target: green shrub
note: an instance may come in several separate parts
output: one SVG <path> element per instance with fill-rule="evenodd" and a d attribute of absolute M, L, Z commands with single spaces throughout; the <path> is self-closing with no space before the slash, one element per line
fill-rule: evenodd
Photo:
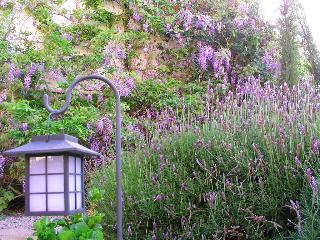
<path fill-rule="evenodd" d="M 66 219 L 54 220 L 50 220 L 47 216 L 34 223 L 34 229 L 35 231 L 34 236 L 36 236 L 38 240 L 52 240 L 56 239 L 63 240 L 85 240 L 89 239 L 96 240 L 103 240 L 102 228 L 100 224 L 102 217 L 100 214 L 95 214 L 88 216 L 80 214 L 76 214 Z"/>
<path fill-rule="evenodd" d="M 159 110 L 169 107 L 174 108 L 181 107 L 183 103 L 195 109 L 199 110 L 199 100 L 206 90 L 205 85 L 187 84 L 183 83 L 177 80 L 169 79 L 164 82 L 159 82 L 152 80 L 146 80 L 137 84 L 134 90 L 126 100 L 131 110 L 141 109 L 141 107 L 146 108 L 144 109 L 151 108 Z M 180 101 L 183 97 L 186 101 Z"/>
<path fill-rule="evenodd" d="M 293 157 L 287 152 L 270 145 L 264 137 L 264 133 L 253 127 L 245 129 L 237 134 L 230 134 L 216 126 L 204 126 L 200 132 L 186 132 L 157 144 L 153 149 L 146 149 L 124 155 L 123 172 L 123 181 L 125 225 L 128 239 L 149 239 L 154 235 L 161 240 L 167 233 L 170 239 L 177 237 L 181 239 L 211 239 L 215 236 L 219 238 L 225 235 L 228 239 L 234 237 L 249 237 L 249 239 L 274 239 L 288 234 L 293 229 L 287 226 L 288 219 L 295 219 L 294 214 L 288 212 L 287 205 L 291 199 L 299 197 L 306 184 L 303 167 L 297 168 Z M 112 232 L 111 225 L 116 223 L 115 210 L 115 171 L 114 166 L 101 169 L 92 180 L 92 185 L 105 189 L 104 200 L 98 207 L 105 215 L 103 224 L 107 233 Z M 290 143 L 294 149 L 298 145 L 299 141 Z M 320 166 L 315 162 L 314 169 Z"/>
<path fill-rule="evenodd" d="M 312 193 L 310 189 L 306 189 L 304 192 L 300 203 L 298 202 L 298 209 L 297 213 L 293 207 L 292 210 L 295 211 L 295 215 L 297 215 L 297 220 L 293 222 L 295 226 L 296 231 L 289 237 L 286 239 L 294 239 L 305 240 L 320 239 L 320 214 L 319 210 L 320 204 L 320 197 L 319 193 L 316 199 L 312 199 Z M 299 222 L 299 216 L 301 219 Z"/>
<path fill-rule="evenodd" d="M 63 240 L 103 240 L 104 238 L 101 225 L 101 222 L 103 215 L 94 210 L 93 212 L 87 215 L 85 214 L 76 214 L 66 218 L 62 219 L 51 220 L 47 217 L 44 217 L 35 223 L 34 224 L 34 236 L 36 236 L 38 240 L 52 240 L 56 239 Z M 93 189 L 89 194 L 89 200 L 93 204 L 97 201 L 102 197 L 98 189 Z"/>
<path fill-rule="evenodd" d="M 13 192 L 7 190 L 2 187 L 0 187 L 0 212 L 1 212 L 7 208 L 8 207 L 8 203 L 12 200 L 13 200 L 15 196 Z"/>

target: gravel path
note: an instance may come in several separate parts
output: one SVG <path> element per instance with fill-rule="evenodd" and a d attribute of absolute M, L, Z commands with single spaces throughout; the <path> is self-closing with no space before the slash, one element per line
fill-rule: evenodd
<path fill-rule="evenodd" d="M 42 217 L 32 216 L 25 216 L 22 214 L 18 214 L 14 216 L 0 216 L 0 240 L 25 240 L 27 237 L 31 237 L 33 233 L 32 229 L 33 225 L 33 223 L 40 219 Z M 48 217 L 51 219 L 55 219 L 58 217 Z"/>
<path fill-rule="evenodd" d="M 28 217 L 21 214 L 22 215 L 10 216 L 4 216 L 4 219 L 0 219 L 0 229 L 10 229 L 19 228 L 28 230 L 32 230 L 33 223 L 41 218 L 39 217 Z"/>

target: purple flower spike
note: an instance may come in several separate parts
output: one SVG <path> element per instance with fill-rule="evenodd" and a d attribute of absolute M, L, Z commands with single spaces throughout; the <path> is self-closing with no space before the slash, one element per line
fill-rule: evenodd
<path fill-rule="evenodd" d="M 37 65 L 35 63 L 31 63 L 29 70 L 28 75 L 32 76 L 36 73 L 37 69 Z"/>
<path fill-rule="evenodd" d="M 22 123 L 21 128 L 20 128 L 22 132 L 24 132 L 28 130 L 28 127 L 29 129 L 28 123 Z"/>
<path fill-rule="evenodd" d="M 139 22 L 141 19 L 141 17 L 137 10 L 135 10 L 133 14 L 133 17 L 134 21 Z"/>
<path fill-rule="evenodd" d="M 28 74 L 27 74 L 24 79 L 24 80 L 23 84 L 25 89 L 29 89 L 31 85 L 31 76 Z"/>
<path fill-rule="evenodd" d="M 12 83 L 15 79 L 15 65 L 12 63 L 9 64 L 8 79 L 9 83 Z"/>

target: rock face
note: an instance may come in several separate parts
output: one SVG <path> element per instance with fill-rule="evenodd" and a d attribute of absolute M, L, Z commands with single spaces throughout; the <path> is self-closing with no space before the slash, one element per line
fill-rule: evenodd
<path fill-rule="evenodd" d="M 170 75 L 166 66 L 170 65 L 173 66 L 178 63 L 173 60 L 167 61 L 167 55 L 164 54 L 163 49 L 177 49 L 176 44 L 170 41 L 166 41 L 162 38 L 154 34 L 150 34 L 145 42 L 136 49 L 135 57 L 125 63 L 119 62 L 114 63 L 115 66 L 123 71 L 134 71 L 141 80 L 153 78 L 161 80 L 167 79 Z M 16 0 L 14 4 L 14 9 L 10 15 L 5 19 L 8 30 L 8 41 L 13 45 L 23 49 L 25 44 L 31 44 L 35 49 L 40 50 L 43 48 L 44 35 L 39 28 L 39 24 L 29 11 L 33 11 L 31 7 Z M 83 0 L 67 0 L 60 4 L 56 4 L 55 1 L 48 1 L 51 15 L 52 21 L 63 29 L 86 22 L 86 17 L 81 19 L 75 17 L 75 11 L 82 10 L 85 12 L 85 16 L 89 16 L 93 10 L 85 7 Z M 143 31 L 142 20 L 136 21 L 132 18 L 128 18 L 128 22 L 123 21 L 122 16 L 125 12 L 122 5 L 115 1 L 110 0 L 104 2 L 101 7 L 115 15 L 117 19 L 113 27 L 115 34 L 121 38 L 121 34 L 126 34 L 125 31 Z M 55 78 L 50 77 L 49 69 L 46 69 L 47 72 L 43 74 L 42 79 L 47 83 L 49 88 L 54 92 L 59 92 L 58 85 Z M 92 53 L 89 48 L 84 45 L 78 44 L 73 51 L 73 57 L 83 57 Z M 109 26 L 101 24 L 101 30 L 108 30 Z M 187 73 L 183 71 L 185 75 L 174 77 L 181 78 L 187 78 Z M 100 27 L 99 22 L 93 22 L 98 26 Z M 131 43 L 126 42 L 128 48 Z M 61 72 L 61 68 L 56 70 Z M 61 77 L 65 72 L 60 74 Z"/>
<path fill-rule="evenodd" d="M 18 46 L 23 49 L 25 43 L 25 39 L 30 42 L 31 42 L 35 49 L 41 49 L 43 46 L 43 37 L 42 33 L 38 29 L 38 24 L 34 17 L 29 14 L 25 11 L 25 6 L 18 2 L 14 4 L 14 8 L 12 12 L 9 16 L 5 17 L 6 25 L 9 32 L 7 39 L 13 46 Z"/>
<path fill-rule="evenodd" d="M 105 7 L 103 8 L 109 12 L 113 13 L 113 14 L 118 16 L 123 14 L 123 10 L 122 8 L 117 2 L 113 1 L 104 1 L 103 7 Z"/>
<path fill-rule="evenodd" d="M 61 26 L 69 26 L 73 23 L 72 18 L 73 12 L 76 10 L 83 10 L 84 8 L 82 1 L 76 0 L 66 0 L 62 5 L 58 5 L 54 7 L 53 6 L 54 11 L 52 15 L 52 21 L 57 24 Z"/>

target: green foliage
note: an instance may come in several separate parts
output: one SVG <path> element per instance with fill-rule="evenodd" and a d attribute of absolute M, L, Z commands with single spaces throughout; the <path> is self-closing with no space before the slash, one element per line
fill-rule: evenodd
<path fill-rule="evenodd" d="M 280 32 L 281 38 L 280 36 L 281 58 L 281 81 L 286 83 L 291 86 L 294 84 L 298 83 L 299 79 L 299 66 L 300 62 L 298 38 L 297 5 L 296 0 L 292 0 L 288 1 L 284 1 L 281 12 L 282 14 L 280 21 Z"/>
<path fill-rule="evenodd" d="M 136 49 L 145 45 L 145 44 L 149 39 L 150 35 L 147 33 L 139 31 L 135 31 L 129 30 L 118 36 L 117 37 L 116 35 L 115 40 L 122 42 L 126 42 L 130 43 L 133 49 Z"/>
<path fill-rule="evenodd" d="M 53 239 L 62 240 L 104 240 L 101 223 L 103 214 L 99 214 L 96 210 L 94 212 L 88 215 L 82 214 L 77 214 L 70 216 L 72 217 L 56 220 L 50 220 L 47 216 L 34 223 L 34 235 L 40 240 L 55 240 Z M 100 200 L 101 195 L 97 189 L 93 189 L 89 194 L 89 201 L 93 203 Z"/>
<path fill-rule="evenodd" d="M 163 82 L 157 82 L 153 80 L 146 80 L 137 84 L 134 90 L 126 100 L 131 110 L 140 109 L 140 111 L 142 106 L 145 108 L 151 108 L 160 110 L 166 107 L 176 108 L 181 107 L 182 102 L 181 100 L 182 96 L 185 100 L 183 103 L 196 110 L 199 106 L 198 101 L 201 95 L 205 93 L 206 88 L 205 85 L 197 84 L 186 84 L 180 81 L 172 79 L 168 79 L 167 81 Z"/>
<path fill-rule="evenodd" d="M 300 17 L 299 21 L 301 28 L 301 36 L 303 43 L 303 47 L 305 52 L 306 58 L 307 59 L 309 64 L 308 68 L 309 72 L 313 75 L 316 82 L 319 83 L 320 81 L 320 54 L 313 38 L 312 33 L 306 21 L 306 16 L 301 16 L 303 17 Z"/>
<path fill-rule="evenodd" d="M 85 5 L 89 8 L 98 8 L 103 2 L 103 0 L 84 0 Z"/>
<path fill-rule="evenodd" d="M 5 39 L 5 31 L 3 29 L 2 23 L 0 23 L 0 63 L 2 64 L 7 60 L 9 59 L 11 55 L 10 55 L 8 42 Z M 2 18 L 0 18 L 0 21 L 2 21 Z"/>
<path fill-rule="evenodd" d="M 1 212 L 7 208 L 8 207 L 8 203 L 12 200 L 13 200 L 15 196 L 13 192 L 7 190 L 2 187 L 0 187 L 0 212 Z"/>
<path fill-rule="evenodd" d="M 40 24 L 40 28 L 45 32 L 47 32 L 51 30 L 52 29 L 57 29 L 58 27 L 57 25 L 53 23 L 49 5 L 43 2 L 41 2 L 34 7 L 36 8 L 29 12 L 32 13 L 36 19 Z"/>
<path fill-rule="evenodd" d="M 112 36 L 112 31 L 110 30 L 105 30 L 107 31 L 102 31 L 97 34 L 97 35 L 92 38 L 91 43 L 91 48 L 93 52 L 97 53 L 101 53 L 103 50 L 106 44 L 111 40 Z"/>
<path fill-rule="evenodd" d="M 130 227 L 133 233 L 132 238 L 137 239 L 149 238 L 154 234 L 160 238 L 169 230 L 171 238 L 176 235 L 184 239 L 207 239 L 211 236 L 220 236 L 228 228 L 231 232 L 233 227 L 237 226 L 236 236 L 248 235 L 252 239 L 274 239 L 290 231 L 286 227 L 287 219 L 292 217 L 281 210 L 288 202 L 301 194 L 301 190 L 305 187 L 304 171 L 287 171 L 296 168 L 291 156 L 287 153 L 270 146 L 264 137 L 264 133 L 253 127 L 234 134 L 229 134 L 215 125 L 202 127 L 200 134 L 192 131 L 184 133 L 177 137 L 171 136 L 169 140 L 157 143 L 160 151 L 146 148 L 133 153 L 124 154 L 123 175 L 123 183 L 125 218 L 126 227 Z M 115 167 L 102 168 L 92 180 L 92 186 L 98 186 L 105 189 L 104 200 L 98 207 L 106 215 L 104 225 L 109 226 L 115 221 L 115 211 L 111 206 L 115 201 Z M 258 158 L 261 165 L 250 174 L 250 167 Z M 159 164 L 162 158 L 165 162 L 163 170 L 159 170 Z M 263 216 L 264 221 L 252 220 L 256 216 Z M 294 150 L 300 141 L 290 142 Z M 255 143 L 259 146 L 259 150 L 251 150 Z M 101 182 L 104 176 L 108 176 L 107 181 Z M 259 181 L 259 177 L 263 178 L 263 186 Z M 152 230 L 155 223 L 157 231 Z M 190 230 L 193 234 L 188 238 Z M 108 233 L 112 230 L 106 227 Z M 208 198 L 211 193 L 212 200 Z"/>
<path fill-rule="evenodd" d="M 73 48 L 71 44 L 67 39 L 63 38 L 60 32 L 50 32 L 52 33 L 48 34 L 46 38 L 44 43 L 47 51 L 48 51 L 48 54 L 59 55 L 66 55 L 71 54 Z"/>
<path fill-rule="evenodd" d="M 47 216 L 34 223 L 35 236 L 40 240 L 52 240 L 56 239 L 63 240 L 85 240 L 89 239 L 96 240 L 104 240 L 102 229 L 100 223 L 102 219 L 102 214 L 95 214 L 87 216 L 80 214 L 76 214 L 67 219 L 55 220 L 50 220 Z"/>
<path fill-rule="evenodd" d="M 73 25 L 66 29 L 66 32 L 69 32 L 73 34 L 73 39 L 74 39 L 76 34 L 78 35 L 80 43 L 81 42 L 87 41 L 92 39 L 102 31 L 94 24 L 90 22 L 87 23 L 77 25 Z"/>
<path fill-rule="evenodd" d="M 103 9 L 98 9 L 94 11 L 94 13 L 91 18 L 96 21 L 103 23 L 110 27 L 111 26 L 113 25 L 116 19 L 116 16 L 114 14 Z"/>
<path fill-rule="evenodd" d="M 10 137 L 17 140 L 17 144 L 21 144 L 27 142 L 31 136 L 36 135 L 44 135 L 49 133 L 51 134 L 64 132 L 78 137 L 82 141 L 86 141 L 90 133 L 90 131 L 87 126 L 88 123 L 93 122 L 98 118 L 98 114 L 97 109 L 92 106 L 71 106 L 65 117 L 56 121 L 52 121 L 48 122 L 48 113 L 42 106 L 38 106 L 36 101 L 20 100 L 16 101 L 11 103 L 5 103 L 5 110 L 9 116 L 11 116 L 16 124 L 19 125 L 23 123 L 28 123 L 29 127 L 29 130 L 25 132 L 20 131 L 19 128 L 15 129 L 10 132 Z"/>
<path fill-rule="evenodd" d="M 290 239 L 294 240 L 295 239 L 304 240 L 319 239 L 320 237 L 320 197 L 319 193 L 318 196 L 314 199 L 312 199 L 312 193 L 310 189 L 306 189 L 303 194 L 302 199 L 302 200 L 299 205 L 300 205 L 300 210 L 299 214 L 300 214 L 302 218 L 302 222 L 298 223 L 299 222 L 295 221 L 295 225 L 296 231 L 289 237 L 286 239 Z M 302 225 L 301 226 L 299 231 L 299 227 L 298 224 Z"/>

